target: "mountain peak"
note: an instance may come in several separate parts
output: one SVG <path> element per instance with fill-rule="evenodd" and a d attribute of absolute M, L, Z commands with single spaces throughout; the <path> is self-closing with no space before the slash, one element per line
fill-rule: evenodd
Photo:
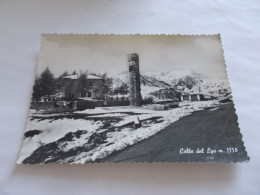
<path fill-rule="evenodd" d="M 209 94 L 213 91 L 216 91 L 221 88 L 227 88 L 228 86 L 225 81 L 221 80 L 217 81 L 209 79 L 204 75 L 200 74 L 188 69 L 182 69 L 178 70 L 161 72 L 146 72 L 140 74 L 141 88 L 142 96 L 144 97 L 149 96 L 155 92 L 166 89 L 170 89 L 176 92 L 184 94 L 189 93 L 198 93 Z M 124 71 L 117 74 L 112 77 L 113 81 L 113 89 L 120 87 L 123 83 L 128 85 L 128 72 Z"/>

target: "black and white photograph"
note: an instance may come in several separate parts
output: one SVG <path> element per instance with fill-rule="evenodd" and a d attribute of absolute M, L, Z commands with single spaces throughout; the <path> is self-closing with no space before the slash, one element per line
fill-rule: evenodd
<path fill-rule="evenodd" d="M 40 55 L 36 70 L 30 105 L 19 156 L 17 164 L 80 164 L 106 162 L 122 163 L 127 162 L 249 162 L 238 124 L 232 94 L 227 75 L 220 34 L 206 35 L 102 35 L 96 34 L 76 35 L 42 34 Z"/>

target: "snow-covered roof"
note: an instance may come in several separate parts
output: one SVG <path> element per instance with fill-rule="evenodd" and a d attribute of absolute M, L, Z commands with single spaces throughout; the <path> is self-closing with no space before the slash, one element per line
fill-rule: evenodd
<path fill-rule="evenodd" d="M 74 79 L 72 80 L 77 79 L 81 76 L 77 75 L 68 75 L 70 76 L 61 77 L 64 79 Z M 87 79 L 101 79 L 103 78 L 93 75 L 87 75 Z"/>
<path fill-rule="evenodd" d="M 80 77 L 77 75 L 68 75 L 70 76 L 61 77 L 64 79 L 78 79 Z"/>
<path fill-rule="evenodd" d="M 89 75 L 88 74 L 87 79 L 101 79 L 103 78 L 93 75 Z"/>
<path fill-rule="evenodd" d="M 182 94 L 182 96 L 186 96 L 195 95 L 203 95 L 205 94 L 197 93 L 191 93 L 187 94 Z"/>
<path fill-rule="evenodd" d="M 96 102 L 100 100 L 98 100 L 87 97 L 80 97 L 76 99 L 83 100 L 91 101 Z"/>
<path fill-rule="evenodd" d="M 164 100 L 160 99 L 153 101 L 156 103 L 170 102 L 174 101 L 178 101 L 180 99 L 176 98 L 171 98 L 173 99 L 162 99 Z"/>
<path fill-rule="evenodd" d="M 128 94 L 117 94 L 115 95 L 109 95 L 109 97 L 116 97 L 114 98 L 119 97 L 119 98 L 122 97 L 128 97 L 130 95 Z"/>

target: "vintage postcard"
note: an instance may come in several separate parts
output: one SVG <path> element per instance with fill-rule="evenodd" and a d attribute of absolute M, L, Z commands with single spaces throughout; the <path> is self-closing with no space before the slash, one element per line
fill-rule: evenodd
<path fill-rule="evenodd" d="M 81 164 L 97 162 L 245 162 L 249 160 L 242 138 L 238 124 L 226 70 L 220 35 L 96 35 L 71 35 L 45 34 L 42 37 L 40 56 L 33 88 L 32 97 L 20 153 L 17 164 L 45 164 L 49 163 L 70 164 Z"/>

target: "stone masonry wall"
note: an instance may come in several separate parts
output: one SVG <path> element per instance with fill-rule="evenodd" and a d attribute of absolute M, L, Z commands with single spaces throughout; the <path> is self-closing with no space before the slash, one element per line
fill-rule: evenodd
<path fill-rule="evenodd" d="M 129 95 L 130 105 L 135 106 L 141 106 L 142 102 L 141 91 L 140 79 L 139 62 L 139 57 L 137 53 L 130 53 L 132 54 L 128 54 L 128 58 L 129 74 Z"/>

